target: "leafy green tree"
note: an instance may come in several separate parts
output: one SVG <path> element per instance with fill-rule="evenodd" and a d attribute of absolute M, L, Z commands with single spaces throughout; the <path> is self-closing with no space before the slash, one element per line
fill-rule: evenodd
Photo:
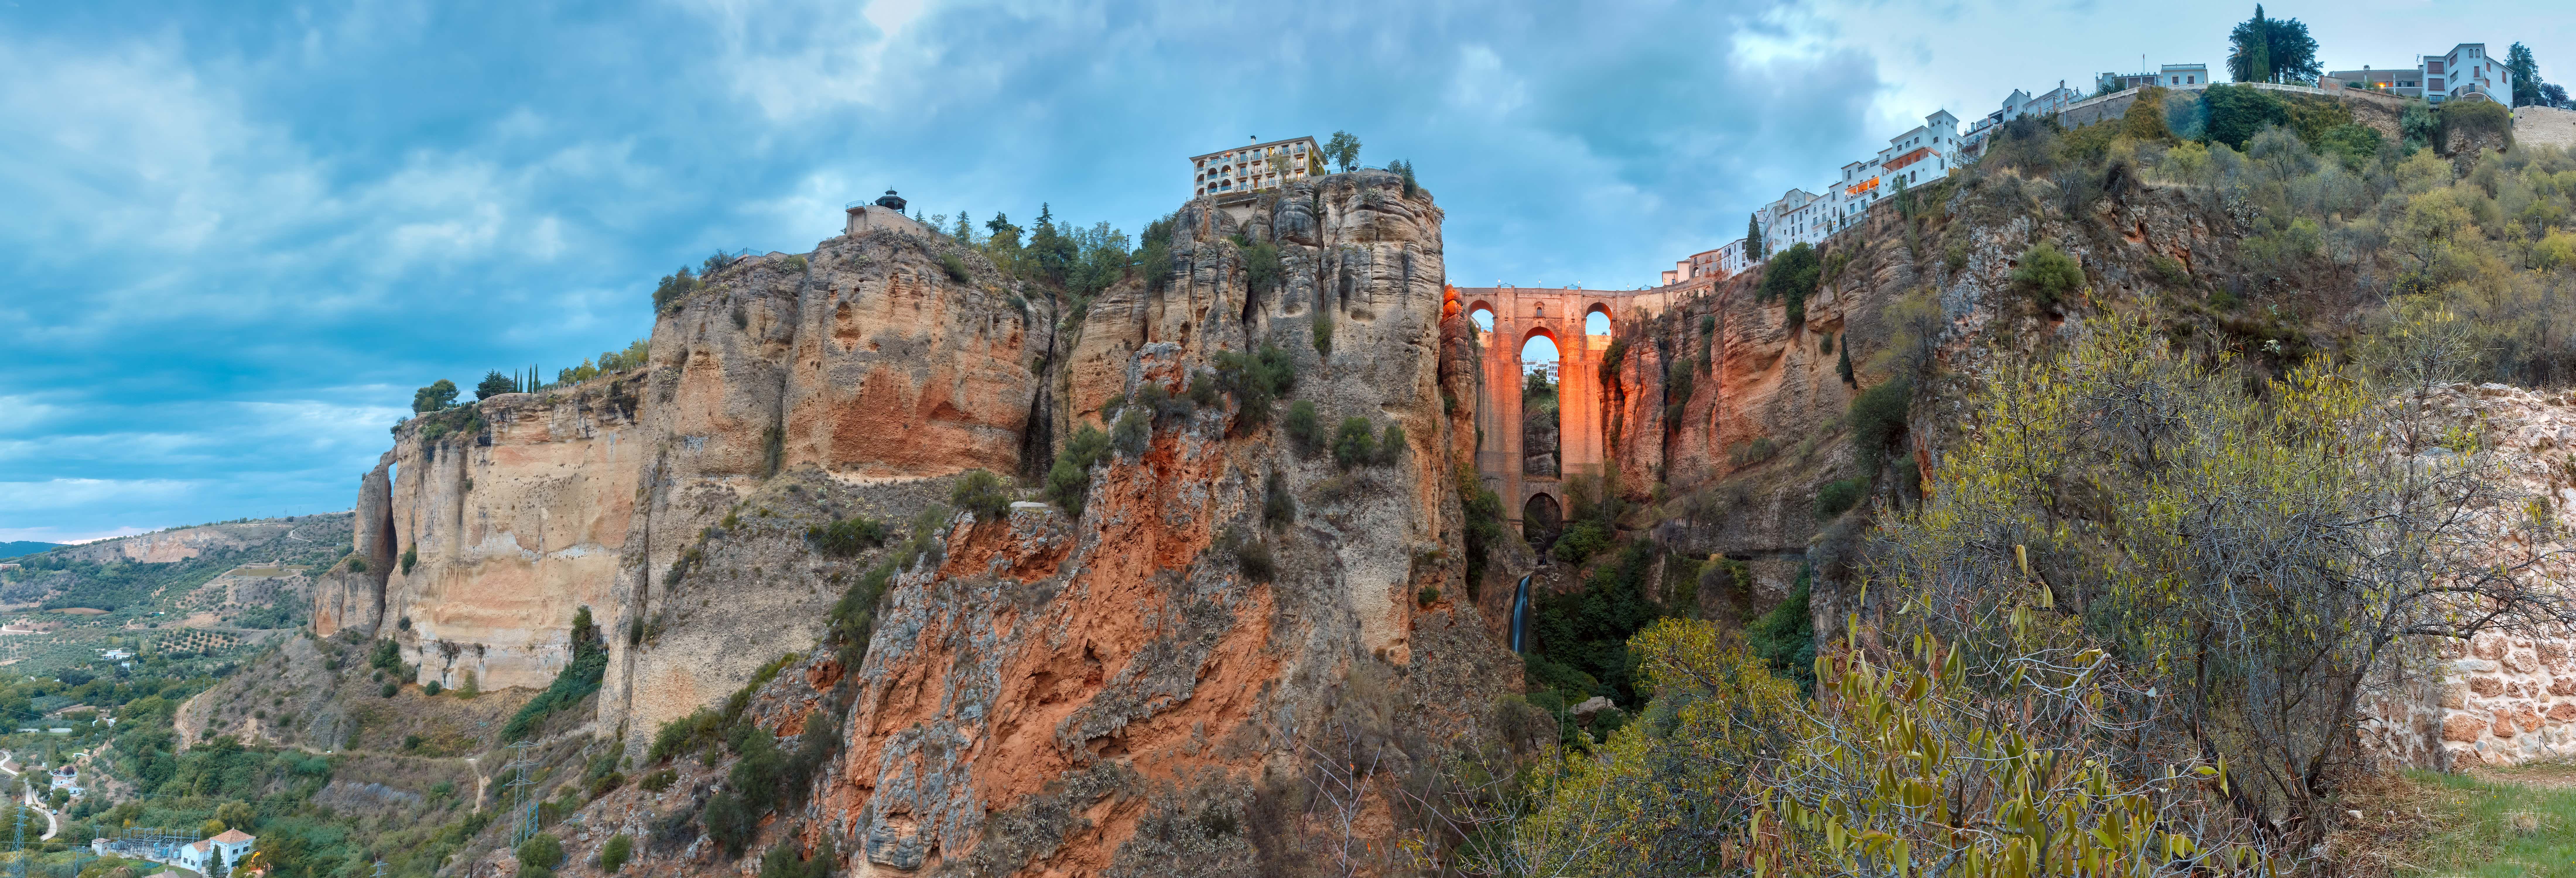
<path fill-rule="evenodd" d="M 1322 154 L 1338 164 L 1342 172 L 1350 172 L 1358 166 L 1361 147 L 1361 140 L 1347 131 L 1336 130 L 1322 147 Z"/>
<path fill-rule="evenodd" d="M 1765 270 L 1763 281 L 1757 293 L 1758 301 L 1782 300 L 1786 303 L 1788 325 L 1794 326 L 1802 324 L 1806 300 L 1814 294 L 1821 280 L 1823 265 L 1815 250 L 1807 243 L 1801 241 L 1774 257 Z"/>
<path fill-rule="evenodd" d="M 516 379 L 497 370 L 488 371 L 486 377 L 479 382 L 476 388 L 476 397 L 477 401 L 503 394 L 517 392 L 518 384 Z"/>
<path fill-rule="evenodd" d="M 2214 85 L 2204 91 L 2203 98 L 2208 110 L 2207 139 L 2212 143 L 2221 143 L 2241 150 L 2266 125 L 2289 125 L 2292 120 L 2286 102 L 2261 90 L 2241 85 Z"/>
<path fill-rule="evenodd" d="M 676 310 L 686 296 L 702 285 L 685 264 L 672 274 L 662 277 L 652 297 L 657 314 L 666 313 Z"/>
<path fill-rule="evenodd" d="M 1060 286 L 1066 285 L 1071 278 L 1081 257 L 1074 238 L 1057 225 L 1051 214 L 1051 206 L 1043 203 L 1041 213 L 1031 233 L 1029 250 L 1034 269 L 1041 280 Z"/>
<path fill-rule="evenodd" d="M 2512 79 L 2511 105 L 2515 107 L 2538 105 L 2548 105 L 2543 90 L 2543 82 L 2538 72 L 2535 56 L 2523 43 L 2515 42 L 2509 49 L 2506 65 Z"/>
<path fill-rule="evenodd" d="M 1626 641 L 1623 659 L 1634 658 L 1641 690 L 1656 693 L 1643 721 L 1622 725 L 1589 751 L 1561 750 L 1530 774 L 1541 794 L 1529 812 L 1505 823 L 1500 839 L 1461 848 L 1475 874 L 1596 875 L 1751 874 L 1733 860 L 1756 810 L 1759 770 L 1797 747 L 1799 691 L 1770 673 L 1758 658 L 1748 655 L 1720 624 L 1670 618 L 1657 621 Z"/>
<path fill-rule="evenodd" d="M 1884 618 L 1890 641 L 1954 643 L 1969 679 L 2004 680 L 2047 663 L 2136 693 L 2105 693 L 2103 705 L 2134 704 L 2150 689 L 2167 695 L 2146 728 L 2068 727 L 2060 741 L 2153 740 L 2137 761 L 2149 767 L 2224 759 L 2238 779 L 2227 800 L 2243 819 L 2273 828 L 2297 851 L 2323 841 L 2344 767 L 2361 758 L 2353 731 L 2376 671 L 2408 658 L 2425 637 L 2466 638 L 2502 627 L 2559 623 L 2576 615 L 2539 572 L 2543 557 L 2514 524 L 2492 531 L 2462 510 L 2511 508 L 2512 487 L 2486 454 L 2428 455 L 2420 437 L 2441 435 L 2446 416 L 2319 358 L 2255 387 L 2235 368 L 2216 368 L 2139 318 L 2114 316 L 2089 325 L 2069 351 L 2024 366 L 1999 368 L 1960 415 L 1981 428 L 1942 457 L 1932 481 L 1943 489 L 1884 525 L 1889 542 L 1870 573 L 1872 595 L 1901 610 Z M 2393 328 L 2388 374 L 2446 384 L 2474 349 L 2469 321 L 2440 309 Z"/>
<path fill-rule="evenodd" d="M 1763 257 L 1762 238 L 1757 212 L 1748 215 L 1748 225 L 1744 246 L 1745 258 L 1748 263 L 1760 261 Z"/>
<path fill-rule="evenodd" d="M 990 233 L 982 245 L 996 266 L 1009 270 L 1018 266 L 1024 257 L 1021 236 L 1024 229 L 1009 222 L 1005 213 L 997 212 L 992 219 L 983 224 Z"/>
<path fill-rule="evenodd" d="M 2313 84 L 2323 69 L 2317 57 L 2318 47 L 2305 24 L 2296 19 L 2268 19 L 2259 3 L 2252 18 L 2235 26 L 2231 32 L 2228 65 L 2232 79 L 2239 83 L 2255 82 Z"/>
<path fill-rule="evenodd" d="M 453 382 L 446 379 L 439 379 L 430 385 L 417 389 L 412 405 L 413 412 L 421 413 L 436 412 L 453 406 L 460 391 Z"/>

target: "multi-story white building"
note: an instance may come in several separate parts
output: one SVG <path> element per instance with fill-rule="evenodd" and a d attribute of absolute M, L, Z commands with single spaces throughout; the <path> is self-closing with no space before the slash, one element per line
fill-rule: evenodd
<path fill-rule="evenodd" d="M 1978 119 L 1961 139 L 1964 154 L 1972 156 L 1981 152 L 1984 141 L 2003 125 L 2024 116 L 2044 117 L 2062 111 L 2068 106 L 2085 99 L 2085 96 L 2067 87 L 2062 79 L 2058 87 L 2035 96 L 2016 88 L 2004 101 L 2000 109 Z"/>
<path fill-rule="evenodd" d="M 2488 54 L 2484 43 L 2462 43 L 2444 53 L 2419 56 L 2413 68 L 2371 68 L 2328 72 L 2322 79 L 2336 82 L 2347 88 L 2361 88 L 2438 103 L 2450 100 L 2488 100 L 2510 104 L 2512 88 L 2511 70 Z"/>
<path fill-rule="evenodd" d="M 1782 198 L 1764 206 L 1758 214 L 1763 240 L 1762 250 L 1765 257 L 1800 243 L 1813 243 L 1822 239 L 1826 231 L 1826 221 L 1829 212 L 1824 197 L 1794 188 L 1785 192 Z"/>
<path fill-rule="evenodd" d="M 1844 165 L 1840 179 L 1827 191 L 1826 234 L 1837 231 L 1856 221 L 1870 206 L 1903 186 L 1913 186 L 1936 180 L 1961 163 L 1962 138 L 1958 131 L 1958 119 L 1944 109 L 1924 117 L 1926 123 L 1890 139 L 1890 145 L 1872 157 Z"/>
<path fill-rule="evenodd" d="M 2510 105 L 2512 91 L 2511 74 L 2501 61 L 2490 56 L 2484 43 L 2463 43 L 2455 46 L 2448 53 L 2419 57 L 2423 98 L 2429 102 L 2438 103 L 2449 100 L 2487 100 Z"/>
<path fill-rule="evenodd" d="M 1320 148 L 1311 136 L 1260 143 L 1253 143 L 1244 147 L 1192 157 L 1193 197 L 1221 196 L 1253 193 L 1277 188 L 1287 182 L 1320 173 L 1323 165 Z"/>

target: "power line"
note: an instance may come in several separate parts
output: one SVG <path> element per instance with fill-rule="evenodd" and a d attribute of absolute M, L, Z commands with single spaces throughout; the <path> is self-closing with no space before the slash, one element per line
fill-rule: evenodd
<path fill-rule="evenodd" d="M 508 746 L 513 752 L 513 759 L 502 768 L 506 771 L 516 769 L 516 777 L 507 783 L 512 799 L 511 811 L 515 822 L 511 835 L 510 848 L 515 849 L 535 835 L 538 828 L 538 800 L 533 791 L 536 781 L 530 778 L 528 771 L 537 764 L 528 754 L 533 745 L 532 741 L 520 740 Z"/>

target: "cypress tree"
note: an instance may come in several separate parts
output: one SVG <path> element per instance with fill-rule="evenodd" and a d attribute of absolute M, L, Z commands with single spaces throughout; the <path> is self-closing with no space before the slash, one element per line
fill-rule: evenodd
<path fill-rule="evenodd" d="M 1839 361 L 1837 365 L 1837 370 L 1840 378 L 1847 384 L 1857 388 L 1852 361 L 1850 355 L 1847 332 L 1840 339 Z"/>
<path fill-rule="evenodd" d="M 1758 212 L 1748 215 L 1748 230 L 1746 238 L 1745 251 L 1746 259 L 1748 263 L 1761 261 L 1762 257 L 1762 248 L 1758 218 Z"/>

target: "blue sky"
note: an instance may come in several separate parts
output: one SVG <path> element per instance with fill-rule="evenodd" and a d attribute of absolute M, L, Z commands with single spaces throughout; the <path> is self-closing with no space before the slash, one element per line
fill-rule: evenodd
<path fill-rule="evenodd" d="M 1793 185 L 1812 189 L 1936 107 L 1970 118 L 2014 88 L 2085 82 L 2099 70 L 2223 58 L 2225 31 L 2251 4 L 1799 3 L 940 3 L 370 3 L 348 8 L 230 3 L 0 3 L 0 248 L 11 255 L 0 272 L 0 539 L 80 539 L 228 518 L 344 509 L 417 385 L 539 363 L 548 373 L 648 333 L 647 294 L 657 276 L 718 248 L 802 251 L 837 230 L 841 203 L 895 186 L 926 212 L 1008 213 L 1025 224 L 1045 201 L 1060 218 L 1133 230 L 1186 197 L 1186 156 L 1244 140 L 1350 130 L 1365 140 L 1364 163 L 1409 158 L 1445 209 L 1450 278 L 1460 284 L 1639 286 L 1679 257 L 1740 235 L 1747 211 Z M 2396 66 L 2459 41 L 2532 44 L 2552 79 L 2576 47 L 2576 14 L 2555 3 L 2438 4 L 2360 1 L 2268 7 L 2312 24 L 2330 66 Z"/>

